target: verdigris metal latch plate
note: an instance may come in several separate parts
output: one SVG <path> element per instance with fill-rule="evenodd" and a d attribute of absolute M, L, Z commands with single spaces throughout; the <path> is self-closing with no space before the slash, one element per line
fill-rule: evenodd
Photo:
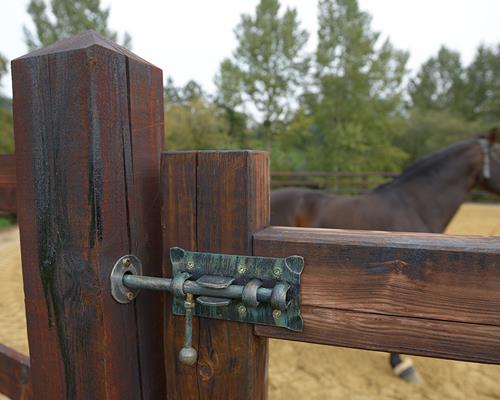
<path fill-rule="evenodd" d="M 278 307 L 274 301 L 261 301 L 256 305 L 252 305 L 240 299 L 231 299 L 224 302 L 216 296 L 199 298 L 194 309 L 194 315 L 203 317 L 282 327 L 301 332 L 303 328 L 303 321 L 300 314 L 300 278 L 304 264 L 303 258 L 299 256 L 292 256 L 284 258 L 231 255 L 187 251 L 178 247 L 172 247 L 170 253 L 174 276 L 184 273 L 190 274 L 189 280 L 206 287 L 220 286 L 221 290 L 225 287 L 235 288 L 236 285 L 244 286 L 248 292 L 259 290 L 268 294 L 282 291 L 286 290 L 286 307 Z M 185 315 L 184 298 L 177 296 L 173 296 L 173 311 L 175 315 Z M 256 281 L 259 288 L 252 285 Z"/>

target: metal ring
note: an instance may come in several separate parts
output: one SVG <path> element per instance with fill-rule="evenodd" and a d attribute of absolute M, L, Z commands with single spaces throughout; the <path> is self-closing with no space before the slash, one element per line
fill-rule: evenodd
<path fill-rule="evenodd" d="M 283 281 L 277 283 L 274 287 L 272 291 L 271 298 L 271 304 L 273 309 L 278 309 L 284 311 L 288 308 L 288 304 L 286 300 L 288 291 L 291 285 Z"/>
<path fill-rule="evenodd" d="M 261 280 L 257 279 L 251 279 L 244 287 L 242 293 L 242 299 L 243 303 L 249 307 L 257 307 L 259 303 L 257 299 L 257 292 L 259 287 L 263 284 Z"/>
<path fill-rule="evenodd" d="M 172 291 L 174 296 L 181 297 L 185 297 L 185 294 L 183 289 L 184 283 L 186 280 L 190 278 L 191 274 L 190 274 L 186 272 L 182 272 L 176 275 L 175 275 L 172 281 Z"/>
<path fill-rule="evenodd" d="M 124 255 L 117 260 L 114 265 L 110 275 L 111 291 L 112 297 L 118 302 L 122 304 L 127 304 L 135 298 L 139 292 L 139 289 L 133 289 L 126 287 L 123 283 L 123 278 L 125 274 L 142 275 L 142 264 L 139 258 L 133 255 Z"/>

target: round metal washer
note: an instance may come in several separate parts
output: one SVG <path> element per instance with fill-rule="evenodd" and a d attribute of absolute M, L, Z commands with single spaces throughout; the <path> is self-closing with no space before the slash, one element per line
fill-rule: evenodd
<path fill-rule="evenodd" d="M 180 297 L 184 297 L 185 295 L 183 288 L 184 284 L 185 281 L 190 278 L 191 274 L 190 274 L 186 272 L 182 272 L 179 274 L 175 275 L 172 281 L 172 291 L 174 296 Z"/>
<path fill-rule="evenodd" d="M 287 293 L 290 287 L 290 284 L 283 282 L 277 282 L 272 291 L 271 298 L 271 304 L 273 309 L 278 309 L 284 311 L 287 309 L 288 305 L 286 298 L 287 297 Z"/>
<path fill-rule="evenodd" d="M 111 292 L 113 298 L 118 302 L 124 304 L 128 303 L 134 299 L 139 292 L 139 289 L 133 289 L 126 287 L 123 283 L 123 278 L 125 274 L 142 275 L 142 264 L 139 258 L 133 255 L 126 255 L 121 257 L 116 261 L 110 274 Z"/>
<path fill-rule="evenodd" d="M 249 281 L 244 287 L 242 293 L 242 300 L 245 305 L 249 307 L 257 307 L 259 303 L 257 299 L 257 292 L 259 287 L 263 284 L 261 280 L 255 278 Z"/>

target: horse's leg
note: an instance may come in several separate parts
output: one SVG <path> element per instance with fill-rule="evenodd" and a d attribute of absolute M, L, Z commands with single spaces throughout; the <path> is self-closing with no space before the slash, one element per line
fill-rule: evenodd
<path fill-rule="evenodd" d="M 411 359 L 407 357 L 404 359 L 401 358 L 400 354 L 396 353 L 390 353 L 389 361 L 393 371 L 395 375 L 404 380 L 411 383 L 418 384 L 423 383 L 423 379 L 416 369 Z"/>

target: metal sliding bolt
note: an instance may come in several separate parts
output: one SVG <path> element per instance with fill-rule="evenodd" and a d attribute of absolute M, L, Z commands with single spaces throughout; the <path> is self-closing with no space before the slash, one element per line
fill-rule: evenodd
<path fill-rule="evenodd" d="M 197 360 L 197 353 L 196 349 L 192 347 L 192 316 L 195 305 L 193 294 L 188 293 L 185 300 L 184 305 L 186 312 L 185 316 L 186 320 L 185 329 L 185 337 L 184 346 L 179 353 L 179 361 L 183 364 L 191 366 L 195 364 Z"/>

